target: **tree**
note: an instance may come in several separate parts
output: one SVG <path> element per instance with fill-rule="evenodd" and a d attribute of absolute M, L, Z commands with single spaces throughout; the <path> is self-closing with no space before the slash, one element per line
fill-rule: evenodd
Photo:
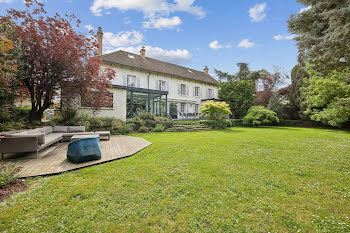
<path fill-rule="evenodd" d="M 9 38 L 11 35 L 12 29 L 9 22 L 3 21 L 5 22 L 0 23 L 0 130 L 5 123 L 10 120 L 10 114 L 12 106 L 14 102 L 15 96 L 15 80 L 14 78 L 17 71 L 17 58 L 15 50 L 16 50 L 16 44 Z"/>
<path fill-rule="evenodd" d="M 204 117 L 208 117 L 211 120 L 221 120 L 227 115 L 231 114 L 231 112 L 228 104 L 224 102 L 208 101 L 202 105 L 200 109 L 202 114 Z"/>
<path fill-rule="evenodd" d="M 221 82 L 219 86 L 218 98 L 228 103 L 232 112 L 233 118 L 240 118 L 244 117 L 248 110 L 254 103 L 254 98 L 255 98 L 252 81 L 244 80 L 239 81 Z"/>
<path fill-rule="evenodd" d="M 249 126 L 254 126 L 256 127 L 260 125 L 275 125 L 279 123 L 279 120 L 276 113 L 270 110 L 269 110 L 262 106 L 254 106 L 249 109 L 247 114 L 243 119 L 243 124 Z"/>
<path fill-rule="evenodd" d="M 289 31 L 294 34 L 298 35 L 295 39 L 297 42 L 299 50 L 299 58 L 300 62 L 310 63 L 312 69 L 326 74 L 333 70 L 340 70 L 350 66 L 350 0 L 325 0 L 321 1 L 317 0 L 298 0 L 298 2 L 311 8 L 307 10 L 291 16 L 288 22 L 289 26 Z"/>
<path fill-rule="evenodd" d="M 11 19 L 15 34 L 22 43 L 22 51 L 21 60 L 18 73 L 16 78 L 29 92 L 32 105 L 30 121 L 38 121 L 42 118 L 43 112 L 53 104 L 53 99 L 64 87 L 65 99 L 74 99 L 77 95 L 83 94 L 86 101 L 91 102 L 91 106 L 97 109 L 105 102 L 111 101 L 107 89 L 110 85 L 110 81 L 113 77 L 115 73 L 112 69 L 101 69 L 101 59 L 94 57 L 96 53 L 97 44 L 93 39 L 75 31 L 74 28 L 79 27 L 80 21 L 76 19 L 74 15 L 62 17 L 58 14 L 51 17 L 46 15 L 43 4 L 37 1 L 27 0 L 25 10 L 21 11 L 10 9 L 7 16 L 0 19 L 2 21 Z"/>
<path fill-rule="evenodd" d="M 302 105 L 303 99 L 302 92 L 301 90 L 304 84 L 304 79 L 309 77 L 308 76 L 305 65 L 299 64 L 295 66 L 294 66 L 291 72 L 291 89 L 289 97 L 290 105 L 292 110 L 295 114 L 294 115 L 295 118 L 304 118 L 303 111 L 305 111 L 304 107 Z"/>
<path fill-rule="evenodd" d="M 318 72 L 312 70 L 308 70 L 309 78 L 305 80 L 305 86 L 302 90 L 305 97 L 304 103 L 306 107 L 305 115 L 310 116 L 311 120 L 321 122 L 326 125 L 341 127 L 350 125 L 350 70 L 346 70 L 341 72 L 335 71 L 326 76 Z"/>
<path fill-rule="evenodd" d="M 288 76 L 277 70 L 274 73 L 270 74 L 266 74 L 261 80 L 263 88 L 263 90 L 258 92 L 255 101 L 256 105 L 268 106 L 267 105 L 273 93 L 277 92 L 279 87 L 286 82 L 284 80 L 288 78 Z"/>
<path fill-rule="evenodd" d="M 262 75 L 266 74 L 268 72 L 264 70 L 256 71 L 251 71 L 248 64 L 246 63 L 240 62 L 242 63 L 237 63 L 238 68 L 239 66 L 239 71 L 235 74 L 232 75 L 227 72 L 223 72 L 215 69 L 215 72 L 216 74 L 219 78 L 219 80 L 231 81 L 248 80 L 257 80 L 262 77 Z"/>
<path fill-rule="evenodd" d="M 285 111 L 285 106 L 281 103 L 280 99 L 280 95 L 278 93 L 274 93 L 271 97 L 268 103 L 267 108 L 272 111 L 276 113 L 279 119 L 287 119 L 288 117 Z"/>

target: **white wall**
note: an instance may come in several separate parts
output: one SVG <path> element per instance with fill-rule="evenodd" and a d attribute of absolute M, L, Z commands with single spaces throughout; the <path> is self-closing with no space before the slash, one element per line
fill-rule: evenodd
<path fill-rule="evenodd" d="M 189 113 L 193 113 L 195 108 L 191 108 L 191 104 L 201 104 L 201 99 L 207 99 L 207 89 L 210 88 L 213 90 L 213 98 L 218 98 L 218 86 L 216 85 L 201 82 L 168 75 L 161 74 L 134 69 L 127 67 L 116 65 L 102 65 L 105 67 L 110 67 L 116 71 L 116 77 L 112 80 L 112 84 L 117 85 L 126 85 L 124 79 L 129 75 L 135 75 L 139 81 L 139 85 L 138 87 L 148 89 L 158 89 L 156 86 L 158 80 L 162 80 L 167 82 L 168 92 L 168 102 L 185 103 L 189 105 L 189 108 L 186 107 Z M 188 87 L 189 93 L 185 95 L 178 95 L 178 87 L 180 84 L 184 84 Z M 200 91 L 201 95 L 199 97 L 195 97 L 193 91 L 195 86 L 200 87 Z M 168 106 L 168 112 L 169 110 L 169 104 Z"/>
<path fill-rule="evenodd" d="M 79 99 L 78 103 L 79 107 L 78 106 L 78 111 L 82 113 L 87 113 L 91 116 L 104 117 L 114 117 L 125 121 L 126 119 L 126 105 L 127 91 L 122 89 L 119 89 L 113 88 L 108 90 L 113 93 L 113 108 L 102 108 L 97 112 L 95 114 L 91 108 L 85 107 L 81 107 L 81 103 Z"/>

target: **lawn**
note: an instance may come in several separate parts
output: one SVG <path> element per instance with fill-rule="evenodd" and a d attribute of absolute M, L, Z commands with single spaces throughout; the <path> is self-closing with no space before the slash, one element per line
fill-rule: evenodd
<path fill-rule="evenodd" d="M 29 190 L 14 195 L 0 204 L 0 232 L 167 232 L 316 232 L 350 232 L 350 132 L 321 129 L 287 128 L 249 128 L 237 127 L 225 130 L 193 133 L 156 133 L 135 135 L 151 141 L 153 145 L 131 157 L 55 176 L 36 178 L 27 180 Z"/>

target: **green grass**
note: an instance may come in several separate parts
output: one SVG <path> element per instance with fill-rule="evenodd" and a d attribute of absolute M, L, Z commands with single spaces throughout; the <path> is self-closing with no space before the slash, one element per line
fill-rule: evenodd
<path fill-rule="evenodd" d="M 159 232 L 333 232 L 350 232 L 350 134 L 344 131 L 317 129 L 291 128 L 248 128 L 238 127 L 220 131 L 185 133 L 158 133 L 135 135 L 151 141 L 153 145 L 131 157 L 55 176 L 28 180 L 29 190 L 16 194 L 0 204 L 0 232 Z"/>

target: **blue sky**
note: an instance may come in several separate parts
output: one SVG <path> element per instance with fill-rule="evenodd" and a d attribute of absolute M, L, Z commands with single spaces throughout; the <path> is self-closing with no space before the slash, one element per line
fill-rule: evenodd
<path fill-rule="evenodd" d="M 293 0 L 267 0 L 263 1 L 251 0 L 45 0 L 45 7 L 49 14 L 60 13 L 73 13 L 82 21 L 81 30 L 87 33 L 91 27 L 97 31 L 97 27 L 101 26 L 104 33 L 104 53 L 121 49 L 137 53 L 142 45 L 146 46 L 148 56 L 200 70 L 207 64 L 212 75 L 214 68 L 231 73 L 237 72 L 236 62 L 248 62 L 252 70 L 265 69 L 272 72 L 274 66 L 278 66 L 288 73 L 297 62 L 297 50 L 296 43 L 292 40 L 293 36 L 288 31 L 286 22 L 290 15 L 298 12 L 304 7 Z M 8 8 L 20 9 L 24 7 L 23 0 L 0 0 L 0 14 L 3 15 Z"/>

